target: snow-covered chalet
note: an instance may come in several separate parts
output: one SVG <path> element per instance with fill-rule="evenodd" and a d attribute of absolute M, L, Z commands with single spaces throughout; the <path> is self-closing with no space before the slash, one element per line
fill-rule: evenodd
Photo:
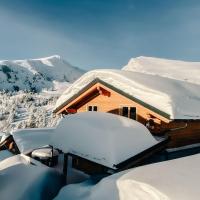
<path fill-rule="evenodd" d="M 160 136 L 167 135 L 171 137 L 170 147 L 175 147 L 200 142 L 200 62 L 190 62 L 170 60 L 147 57 L 138 57 L 129 61 L 128 65 L 119 70 L 108 69 L 94 70 L 86 73 L 76 81 L 61 95 L 56 104 L 54 111 L 57 114 L 70 114 L 78 112 L 95 111 L 112 113 L 124 116 L 138 121 L 147 126 L 153 135 Z"/>

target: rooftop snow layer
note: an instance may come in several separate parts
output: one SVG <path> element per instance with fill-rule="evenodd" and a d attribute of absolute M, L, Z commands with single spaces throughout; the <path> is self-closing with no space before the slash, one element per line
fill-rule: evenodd
<path fill-rule="evenodd" d="M 86 112 L 82 113 L 79 113 L 72 115 L 67 116 L 61 120 L 55 131 L 56 134 L 52 135 L 52 145 L 57 148 L 61 149 L 64 153 L 71 153 L 75 154 L 92 161 L 103 165 L 111 168 L 115 168 L 114 165 L 120 163 L 157 144 L 159 144 L 150 133 L 147 128 L 138 122 L 124 117 L 108 113 L 94 112 Z"/>
<path fill-rule="evenodd" d="M 152 106 L 169 115 L 171 119 L 200 119 L 200 84 L 195 84 L 191 82 L 176 79 L 175 74 L 179 72 L 176 71 L 174 75 L 174 79 L 168 78 L 168 77 L 155 74 L 136 72 L 124 70 L 116 70 L 106 69 L 104 70 L 97 70 L 91 71 L 85 74 L 72 84 L 61 96 L 58 100 L 56 104 L 55 109 L 77 94 L 85 87 L 94 80 L 98 78 L 111 86 L 120 90 L 135 98 L 136 98 L 151 106 Z M 194 76 L 199 78 L 200 73 L 195 72 Z M 191 72 L 188 68 L 188 74 Z"/>
<path fill-rule="evenodd" d="M 200 194 L 199 185 L 200 173 L 199 175 L 200 154 L 190 156 L 183 158 L 152 164 L 121 172 L 108 177 L 99 182 L 97 185 L 92 186 L 91 184 L 83 183 L 79 184 L 69 185 L 63 188 L 55 199 L 56 200 L 68 199 L 79 200 L 100 200 L 104 199 L 115 200 L 180 200 L 194 200 L 199 199 Z"/>
<path fill-rule="evenodd" d="M 193 83 L 200 84 L 200 62 L 189 62 L 176 60 L 172 60 L 160 58 L 148 57 L 141 56 L 139 57 L 130 59 L 130 60 L 126 66 L 121 69 L 130 71 L 137 72 L 165 77 L 171 78 L 173 79 L 185 81 Z"/>
<path fill-rule="evenodd" d="M 35 149 L 40 148 L 51 143 L 51 138 L 52 136 L 55 132 L 55 128 L 32 128 L 30 129 L 23 129 L 17 130 L 14 132 L 12 134 L 17 145 L 21 153 L 25 153 Z"/>

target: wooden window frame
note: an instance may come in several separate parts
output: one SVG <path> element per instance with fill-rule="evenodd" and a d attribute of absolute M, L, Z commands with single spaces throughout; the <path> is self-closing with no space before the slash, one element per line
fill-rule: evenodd
<path fill-rule="evenodd" d="M 123 107 L 128 107 L 128 118 L 131 119 L 133 118 L 130 118 L 130 111 L 131 107 L 134 107 L 136 110 L 136 118 L 132 120 L 137 120 L 138 119 L 137 112 L 137 107 L 132 105 L 128 105 L 126 104 L 124 105 L 120 105 L 119 108 L 119 113 L 118 113 L 121 117 L 122 115 L 123 117 L 122 112 Z"/>

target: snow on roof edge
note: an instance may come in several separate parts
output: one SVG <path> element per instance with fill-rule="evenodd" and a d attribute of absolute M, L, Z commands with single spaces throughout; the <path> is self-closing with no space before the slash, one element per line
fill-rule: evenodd
<path fill-rule="evenodd" d="M 95 78 L 94 80 L 90 82 L 84 87 L 79 91 L 76 93 L 70 98 L 61 104 L 53 110 L 54 113 L 58 112 L 61 108 L 68 104 L 68 103 L 76 98 L 81 94 L 87 90 L 90 87 L 96 84 L 96 83 L 100 83 L 104 85 L 109 88 L 114 90 L 121 94 L 122 94 L 130 99 L 135 99 L 133 100 L 141 104 L 145 107 L 161 115 L 167 119 L 171 119 L 170 114 L 167 113 L 163 111 L 156 108 L 156 107 L 149 105 L 151 104 L 146 103 L 139 99 L 134 97 L 123 91 L 113 86 L 99 78 Z"/>

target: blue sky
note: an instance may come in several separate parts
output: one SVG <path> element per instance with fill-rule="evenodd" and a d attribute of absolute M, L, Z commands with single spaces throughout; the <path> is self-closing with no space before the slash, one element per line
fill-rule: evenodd
<path fill-rule="evenodd" d="M 0 0 L 0 59 L 17 59 L 41 57 L 58 54 L 74 65 L 87 69 L 100 68 L 119 68 L 127 63 L 131 57 L 144 56 L 149 56 L 196 61 L 200 61 L 200 1 L 196 0 Z"/>

